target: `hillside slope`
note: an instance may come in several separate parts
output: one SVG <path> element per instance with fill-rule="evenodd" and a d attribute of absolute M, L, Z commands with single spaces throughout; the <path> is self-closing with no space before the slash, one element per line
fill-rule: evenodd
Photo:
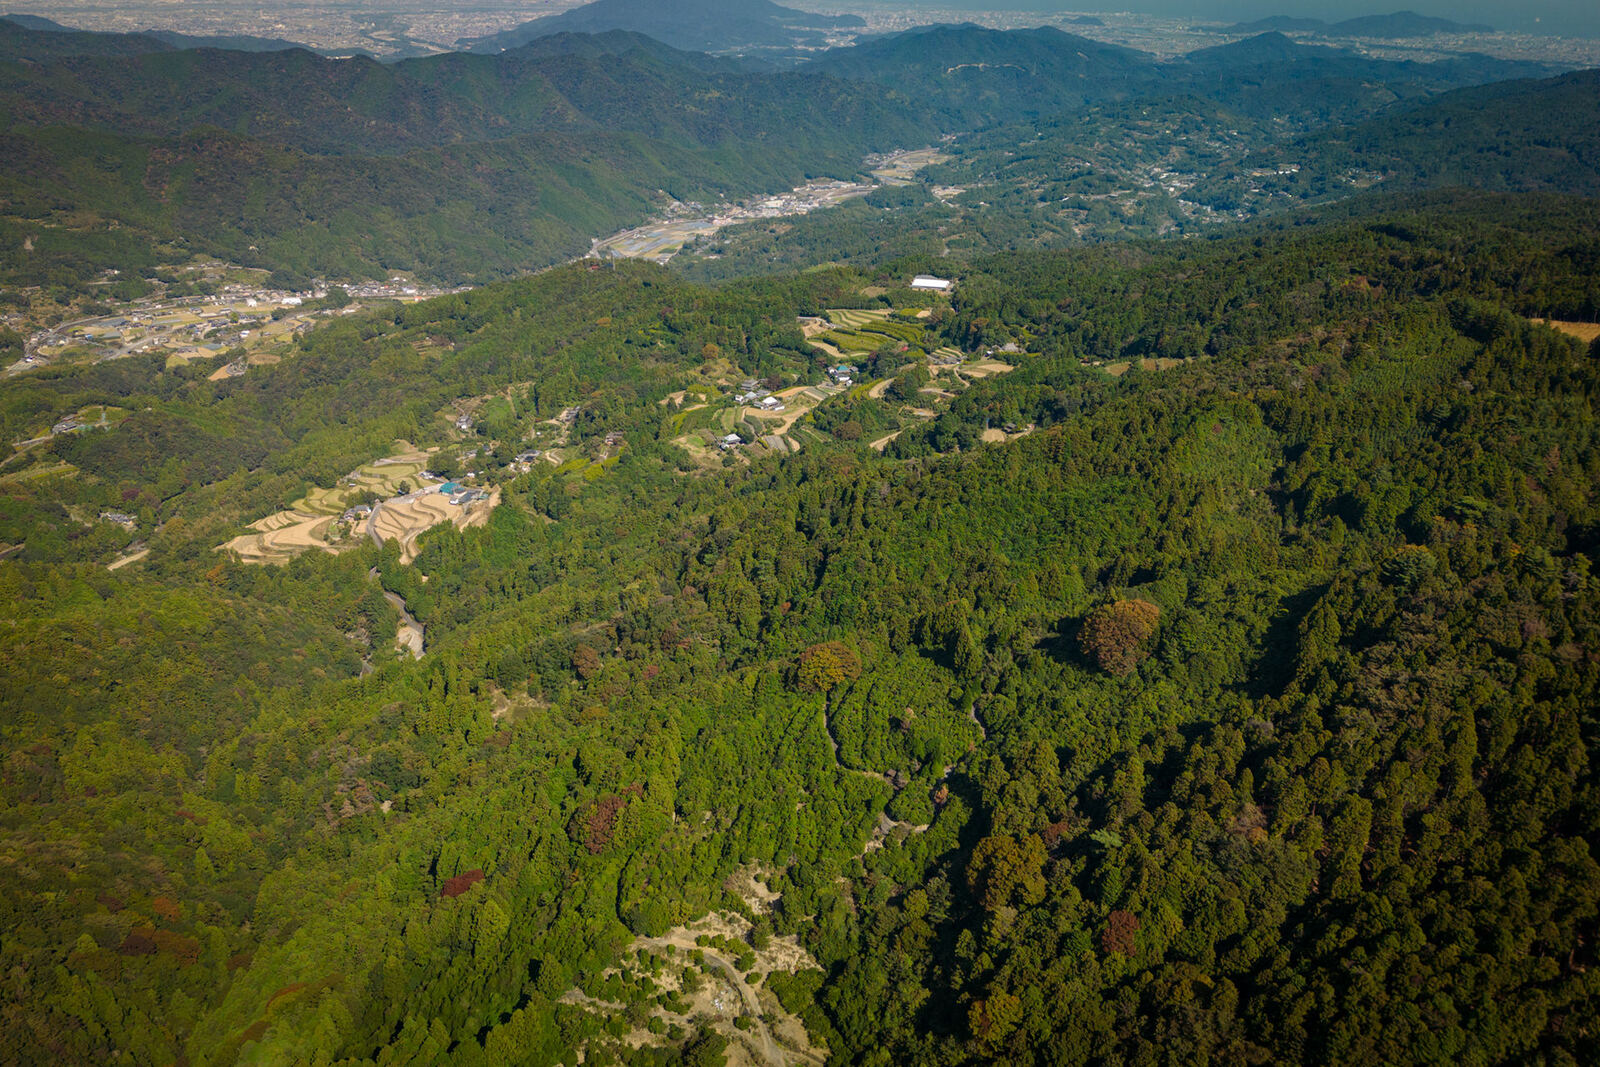
<path fill-rule="evenodd" d="M 842 1063 L 1077 1064 L 1158 1060 L 1340 1064 L 1593 1059 L 1600 871 L 1588 842 L 1600 824 L 1600 587 L 1590 563 L 1600 549 L 1600 364 L 1592 349 L 1526 318 L 1593 315 L 1600 213 L 1593 199 L 1479 197 L 1219 241 L 1126 244 L 957 262 L 949 298 L 906 287 L 925 261 L 870 275 L 832 269 L 705 289 L 647 264 L 565 269 L 334 323 L 299 340 L 281 362 L 217 383 L 145 357 L 0 381 L 0 416 L 14 432 L 98 401 L 130 412 L 119 428 L 60 437 L 9 455 L 0 493 L 0 595 L 14 661 L 0 679 L 0 923 L 0 1058 L 10 1061 L 508 1063 L 705 1061 L 763 1035 L 797 1051 L 797 1025 Z M 486 525 L 426 533 L 413 562 L 364 538 L 269 569 L 215 551 L 245 524 L 393 449 L 400 439 L 501 493 Z M 799 454 L 751 443 L 699 458 L 683 442 L 722 429 L 746 377 L 820 390 L 825 361 L 802 334 L 801 313 L 884 332 L 859 363 L 894 386 L 832 391 L 801 427 Z M 106 570 L 132 533 L 78 518 L 128 508 L 151 549 L 137 564 Z M 427 627 L 423 659 L 389 654 L 396 620 L 387 591 Z M 1007 371 L 932 363 L 946 349 L 1005 352 Z M 523 470 L 513 458 L 531 446 L 559 453 Z M 878 452 L 864 426 L 901 426 Z"/>

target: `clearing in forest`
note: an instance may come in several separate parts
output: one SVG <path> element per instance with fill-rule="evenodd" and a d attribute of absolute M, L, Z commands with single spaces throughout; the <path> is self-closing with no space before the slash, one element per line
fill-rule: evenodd
<path fill-rule="evenodd" d="M 1145 358 L 1140 361 L 1141 369 L 1148 371 L 1166 370 L 1180 365 L 1184 360 L 1165 357 Z M 1121 360 L 1104 364 L 1101 368 L 1104 372 L 1114 377 L 1119 377 L 1127 371 L 1132 364 L 1132 360 Z"/>
<path fill-rule="evenodd" d="M 1528 320 L 1536 324 L 1545 324 L 1564 334 L 1575 338 L 1583 342 L 1592 344 L 1600 335 L 1600 323 L 1576 322 L 1535 318 Z"/>
<path fill-rule="evenodd" d="M 623 968 L 609 968 L 588 990 L 572 989 L 558 999 L 613 1021 L 629 1020 L 629 1006 L 624 1000 L 639 995 L 624 988 L 624 979 L 640 985 L 653 997 L 647 1003 L 649 1016 L 684 1032 L 702 1025 L 726 1037 L 728 1067 L 777 1067 L 824 1064 L 828 1049 L 813 1042 L 800 1019 L 785 1010 L 765 984 L 765 975 L 820 968 L 794 936 L 771 936 L 765 948 L 758 951 L 749 945 L 750 921 L 734 914 L 719 911 L 656 937 L 638 937 L 624 952 Z M 630 1048 L 662 1045 L 663 1037 L 637 1024 L 637 1014 L 621 1041 Z M 765 906 L 777 897 L 759 884 L 757 902 Z"/>

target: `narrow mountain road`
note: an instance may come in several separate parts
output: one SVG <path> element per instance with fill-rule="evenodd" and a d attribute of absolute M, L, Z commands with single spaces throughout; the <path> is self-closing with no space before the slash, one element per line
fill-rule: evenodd
<path fill-rule="evenodd" d="M 382 590 L 384 598 L 395 608 L 400 617 L 396 635 L 396 646 L 412 654 L 413 658 L 419 659 L 423 657 L 425 629 L 418 619 L 410 614 L 404 599 L 397 594 L 386 590 Z M 369 570 L 369 579 L 377 581 L 379 577 L 378 569 L 374 567 Z"/>

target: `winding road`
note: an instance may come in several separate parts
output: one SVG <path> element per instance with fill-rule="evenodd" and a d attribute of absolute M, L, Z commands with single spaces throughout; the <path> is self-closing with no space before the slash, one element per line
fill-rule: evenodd
<path fill-rule="evenodd" d="M 396 635 L 396 646 L 410 653 L 413 658 L 420 659 L 424 653 L 424 627 L 415 617 L 410 614 L 404 599 L 397 594 L 383 589 L 383 597 L 396 609 L 400 617 Z M 368 571 L 369 578 L 375 581 L 379 579 L 379 570 L 375 567 Z"/>

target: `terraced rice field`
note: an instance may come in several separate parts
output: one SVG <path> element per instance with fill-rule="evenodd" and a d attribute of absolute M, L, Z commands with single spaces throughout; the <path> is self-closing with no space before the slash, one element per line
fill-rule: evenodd
<path fill-rule="evenodd" d="M 336 519 L 349 507 L 370 495 L 389 497 L 399 493 L 402 484 L 413 490 L 421 484 L 419 475 L 425 468 L 428 454 L 415 450 L 407 451 L 362 466 L 342 480 L 343 484 L 335 488 L 314 488 L 287 510 L 270 514 L 250 524 L 255 533 L 241 535 L 220 546 L 246 563 L 284 564 L 310 548 L 336 553 L 341 548 L 331 537 Z"/>
<path fill-rule="evenodd" d="M 456 519 L 465 509 L 451 504 L 448 497 L 439 492 L 426 492 L 386 501 L 376 509 L 369 528 L 377 537 L 386 541 L 392 539 L 399 541 L 401 563 L 410 563 L 418 552 L 416 542 L 421 533 L 435 525 Z"/>
<path fill-rule="evenodd" d="M 827 309 L 825 313 L 828 319 L 837 326 L 847 328 L 857 328 L 871 322 L 879 322 L 886 321 L 892 312 L 888 309 Z"/>

